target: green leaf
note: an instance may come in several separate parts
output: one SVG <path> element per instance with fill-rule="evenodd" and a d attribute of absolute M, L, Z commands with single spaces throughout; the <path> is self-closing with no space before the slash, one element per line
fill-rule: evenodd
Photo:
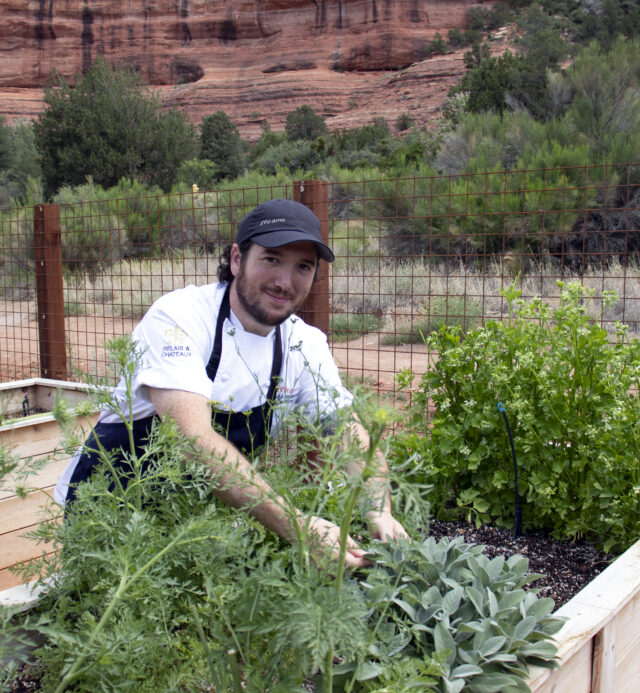
<path fill-rule="evenodd" d="M 446 693 L 458 693 L 464 688 L 465 684 L 465 680 L 461 679 L 451 680 L 443 676 L 442 682 Z"/>
<path fill-rule="evenodd" d="M 530 604 L 526 606 L 526 615 L 535 618 L 538 622 L 550 615 L 554 607 L 554 601 L 550 598 L 537 598 Z"/>
<path fill-rule="evenodd" d="M 451 665 L 455 659 L 456 648 L 456 644 L 453 637 L 450 632 L 442 622 L 436 624 L 434 631 L 434 641 L 436 652 L 443 653 L 448 652 L 448 655 L 445 660 Z"/>
<path fill-rule="evenodd" d="M 484 608 L 484 599 L 483 595 L 479 590 L 472 586 L 465 587 L 465 592 L 469 598 L 475 608 L 477 612 L 480 616 L 486 616 L 486 612 Z"/>
<path fill-rule="evenodd" d="M 506 638 L 503 636 L 494 636 L 487 639 L 482 645 L 479 650 L 481 656 L 485 658 L 499 651 L 506 642 Z"/>
<path fill-rule="evenodd" d="M 413 621 L 417 621 L 416 615 L 416 611 L 413 606 L 412 606 L 402 599 L 394 598 L 392 601 L 402 609 Z"/>
<path fill-rule="evenodd" d="M 475 678 L 468 684 L 469 690 L 474 693 L 502 693 L 513 690 L 513 687 L 518 685 L 519 679 L 515 676 L 510 676 L 506 674 L 484 674 Z"/>
<path fill-rule="evenodd" d="M 480 667 L 472 664 L 464 664 L 456 667 L 452 670 L 450 674 L 451 678 L 467 678 L 478 674 L 482 674 L 484 670 Z"/>
<path fill-rule="evenodd" d="M 455 613 L 458 609 L 463 595 L 463 587 L 459 586 L 455 589 L 445 594 L 442 600 L 442 609 L 448 613 L 451 614 Z"/>
<path fill-rule="evenodd" d="M 442 602 L 442 596 L 438 587 L 434 585 L 421 595 L 420 604 L 426 609 L 432 605 L 440 606 Z"/>
<path fill-rule="evenodd" d="M 553 659 L 557 654 L 557 646 L 550 641 L 542 641 L 530 644 L 523 646 L 520 650 L 520 655 L 527 656 L 538 657 L 544 659 Z"/>
<path fill-rule="evenodd" d="M 521 603 L 525 596 L 524 590 L 516 589 L 515 590 L 502 593 L 498 601 L 499 611 L 508 610 L 512 609 Z"/>
<path fill-rule="evenodd" d="M 361 681 L 366 681 L 378 677 L 384 672 L 384 668 L 381 664 L 376 662 L 366 661 L 359 667 L 356 680 Z"/>
<path fill-rule="evenodd" d="M 525 640 L 530 633 L 532 632 L 538 622 L 534 616 L 528 615 L 527 617 L 517 623 L 513 632 L 512 637 L 513 640 Z"/>

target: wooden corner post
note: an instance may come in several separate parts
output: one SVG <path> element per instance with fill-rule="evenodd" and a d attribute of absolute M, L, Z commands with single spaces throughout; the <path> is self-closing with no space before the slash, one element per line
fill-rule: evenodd
<path fill-rule="evenodd" d="M 42 204 L 34 206 L 34 254 L 35 264 L 41 377 L 62 380 L 67 380 L 66 341 L 64 306 L 60 209 L 59 205 Z"/>
<path fill-rule="evenodd" d="M 329 268 L 326 262 L 320 261 L 318 276 L 305 303 L 298 313 L 304 321 L 318 328 L 328 335 L 329 328 Z M 329 216 L 328 193 L 328 185 L 326 181 L 312 181 L 294 181 L 294 200 L 303 204 L 313 211 L 320 221 L 323 242 L 329 245 L 328 222 Z"/>

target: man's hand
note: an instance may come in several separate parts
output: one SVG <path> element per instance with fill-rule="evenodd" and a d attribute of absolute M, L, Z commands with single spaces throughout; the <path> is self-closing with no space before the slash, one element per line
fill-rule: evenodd
<path fill-rule="evenodd" d="M 371 533 L 378 539 L 383 541 L 401 539 L 409 539 L 408 535 L 401 523 L 395 519 L 390 511 L 371 511 L 367 513 L 367 519 Z"/>
<path fill-rule="evenodd" d="M 308 531 L 311 536 L 309 537 L 312 544 L 316 544 L 316 548 L 327 550 L 333 559 L 337 561 L 339 556 L 340 545 L 340 528 L 335 524 L 325 519 L 316 516 L 312 516 L 308 518 Z M 347 550 L 345 556 L 345 564 L 350 567 L 356 568 L 370 565 L 370 562 L 364 558 L 366 552 L 359 547 L 358 543 L 349 536 L 347 536 Z"/>

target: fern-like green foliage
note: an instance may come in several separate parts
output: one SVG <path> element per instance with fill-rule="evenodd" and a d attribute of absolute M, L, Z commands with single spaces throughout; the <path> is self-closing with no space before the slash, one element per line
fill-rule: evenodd
<path fill-rule="evenodd" d="M 419 461 L 398 465 L 383 481 L 394 489 L 395 512 L 416 540 L 393 545 L 371 540 L 366 529 L 366 512 L 374 501 L 365 480 L 374 474 L 378 452 L 389 453 L 383 433 L 393 419 L 375 400 L 356 394 L 354 408 L 372 440 L 368 449 L 349 437 L 346 426 L 352 414 L 342 411 L 335 421 L 335 435 L 327 436 L 310 424 L 297 442 L 294 435 L 301 421 L 291 421 L 286 440 L 268 447 L 255 461 L 287 508 L 328 518 L 370 548 L 371 567 L 352 574 L 314 549 L 314 541 L 303 524 L 294 546 L 267 532 L 249 513 L 222 505 L 211 494 L 212 484 L 222 484 L 199 460 L 194 442 L 184 438 L 170 418 L 157 423 L 143 453 L 129 452 L 130 469 L 126 479 L 115 478 L 111 455 L 101 450 L 102 463 L 97 472 L 77 489 L 77 497 L 61 522 L 43 522 L 33 536 L 53 543 L 58 552 L 24 569 L 24 579 L 41 575 L 50 578 L 36 608 L 21 617 L 6 609 L 0 612 L 0 631 L 9 636 L 20 631 L 22 638 L 45 638 L 34 654 L 42 666 L 41 690 L 61 693 L 66 690 L 200 690 L 213 686 L 217 692 L 301 692 L 313 684 L 317 693 L 378 691 L 459 690 L 460 684 L 507 682 L 518 691 L 530 663 L 550 663 L 555 651 L 545 639 L 560 623 L 548 617 L 552 604 L 522 590 L 528 578 L 524 558 L 485 560 L 479 547 L 419 540 L 429 521 L 424 486 L 406 482 L 407 474 Z M 138 356 L 127 338 L 113 342 L 114 359 L 130 385 Z M 311 439 L 317 439 L 324 464 L 319 466 L 297 458 L 312 448 Z M 117 412 L 120 406 L 102 389 L 97 398 Z M 62 406 L 56 409 L 61 426 L 71 422 L 68 412 Z M 355 463 L 364 470 L 361 476 L 346 473 Z M 78 443 L 77 432 L 67 441 L 67 451 Z M 51 517 L 61 510 L 52 506 Z"/>

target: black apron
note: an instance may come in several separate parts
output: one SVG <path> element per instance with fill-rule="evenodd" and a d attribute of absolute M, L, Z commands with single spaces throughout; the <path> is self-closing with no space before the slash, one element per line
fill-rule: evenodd
<path fill-rule="evenodd" d="M 212 425 L 244 454 L 252 456 L 266 443 L 272 422 L 276 388 L 279 383 L 283 357 L 280 326 L 276 325 L 270 383 L 265 402 L 247 411 L 235 412 L 218 411 L 214 410 L 212 416 Z M 77 483 L 87 480 L 101 459 L 97 450 L 96 435 L 106 451 L 114 451 L 112 463 L 124 488 L 132 472 L 131 466 L 124 453 L 130 450 L 129 435 L 125 423 L 103 423 L 99 422 L 85 443 L 84 449 L 72 475 L 65 502 L 70 503 L 75 499 Z M 227 287 L 218 314 L 213 350 L 206 368 L 207 374 L 211 381 L 215 380 L 221 358 L 224 321 L 230 316 L 229 287 Z M 141 456 L 150 435 L 156 414 L 133 422 L 133 436 L 136 456 Z M 146 459 L 143 464 L 143 472 L 152 464 L 153 460 Z"/>

